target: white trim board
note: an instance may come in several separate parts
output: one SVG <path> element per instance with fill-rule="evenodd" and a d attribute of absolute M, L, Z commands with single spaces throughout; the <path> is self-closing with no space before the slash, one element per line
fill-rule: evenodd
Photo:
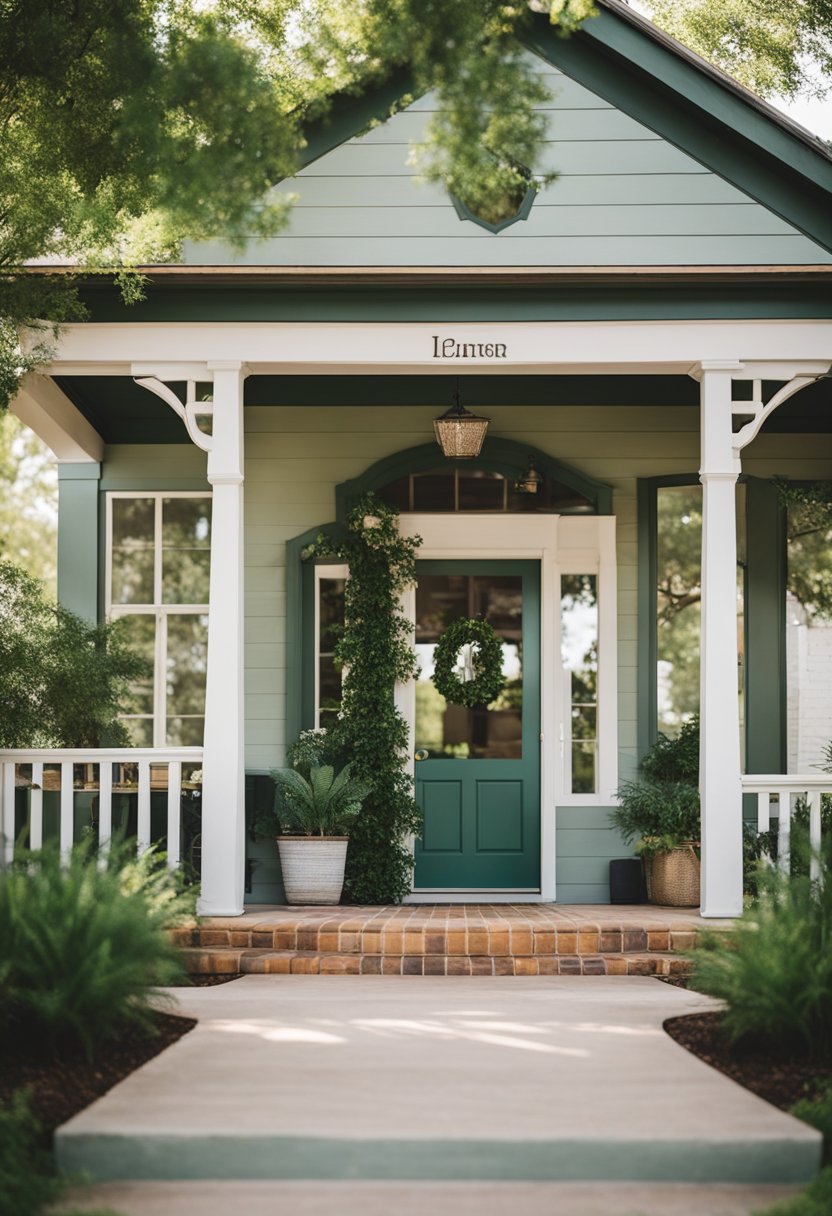
<path fill-rule="evenodd" d="M 548 368 L 565 373 L 687 374 L 702 361 L 725 359 L 770 365 L 772 361 L 817 361 L 821 372 L 832 362 L 832 319 L 798 320 L 785 318 L 754 320 L 461 323 L 328 323 L 262 322 L 102 323 L 70 324 L 63 327 L 49 371 L 58 375 L 111 375 L 154 374 L 164 380 L 209 376 L 209 364 L 219 360 L 245 361 L 249 375 L 280 370 L 292 374 L 391 373 L 445 374 L 465 368 L 488 368 L 490 374 L 514 374 Z M 446 340 L 479 353 L 437 357 Z M 747 371 L 764 379 L 791 377 L 765 374 L 761 367 Z"/>

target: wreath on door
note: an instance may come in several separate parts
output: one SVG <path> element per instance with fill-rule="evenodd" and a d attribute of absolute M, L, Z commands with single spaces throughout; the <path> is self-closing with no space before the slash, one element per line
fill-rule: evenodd
<path fill-rule="evenodd" d="M 502 641 L 490 624 L 481 618 L 462 618 L 451 623 L 439 639 L 434 654 L 434 686 L 448 702 L 470 708 L 487 705 L 497 697 L 506 685 L 502 670 L 503 656 Z M 471 678 L 461 678 L 458 669 L 461 648 L 467 645 L 471 646 Z"/>

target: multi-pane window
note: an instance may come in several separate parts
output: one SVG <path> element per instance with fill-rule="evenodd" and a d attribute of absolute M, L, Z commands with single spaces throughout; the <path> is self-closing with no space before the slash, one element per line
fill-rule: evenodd
<path fill-rule="evenodd" d="M 563 759 L 565 792 L 573 794 L 595 794 L 598 788 L 598 649 L 599 629 L 597 576 L 593 574 L 570 574 L 561 577 L 561 650 L 564 696 L 564 736 Z"/>
<path fill-rule="evenodd" d="M 107 615 L 127 621 L 129 641 L 152 663 L 152 675 L 134 685 L 132 711 L 123 718 L 135 746 L 201 746 L 203 738 L 208 629 L 211 504 L 210 495 L 162 492 L 138 494 L 108 494 L 108 530 Z"/>
<path fill-rule="evenodd" d="M 406 474 L 376 491 L 381 499 L 401 512 L 425 512 L 502 513 L 545 512 L 579 514 L 594 514 L 596 505 L 578 491 L 555 479 L 541 477 L 533 492 L 524 491 L 516 481 L 497 472 L 471 467 L 463 469 L 451 468 L 446 465 Z"/>

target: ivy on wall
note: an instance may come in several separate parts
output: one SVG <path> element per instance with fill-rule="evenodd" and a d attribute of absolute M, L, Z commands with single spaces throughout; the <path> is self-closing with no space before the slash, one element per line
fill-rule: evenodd
<path fill-rule="evenodd" d="M 351 830 L 344 891 L 349 902 L 374 904 L 399 902 L 411 889 L 412 856 L 406 838 L 421 831 L 421 813 L 413 795 L 413 782 L 405 767 L 409 742 L 407 723 L 394 704 L 395 683 L 408 681 L 418 670 L 410 639 L 411 625 L 401 610 L 401 593 L 415 583 L 415 561 L 421 538 L 402 538 L 398 528 L 398 513 L 368 492 L 347 518 L 348 538 L 335 546 L 322 537 L 303 556 L 330 554 L 348 563 L 350 574 L 345 590 L 345 622 L 335 655 L 344 672 L 341 709 L 335 723 L 328 728 L 328 752 L 351 764 L 354 777 L 371 785 L 371 790 Z"/>

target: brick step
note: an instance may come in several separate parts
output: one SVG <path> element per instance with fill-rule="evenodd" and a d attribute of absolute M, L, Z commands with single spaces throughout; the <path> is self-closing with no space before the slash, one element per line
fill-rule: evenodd
<path fill-rule="evenodd" d="M 233 949 L 368 956 L 419 956 L 502 957 L 590 956 L 619 954 L 670 953 L 689 950 L 696 946 L 698 934 L 692 926 L 681 928 L 670 926 L 643 928 L 561 930 L 523 926 L 449 929 L 416 928 L 352 929 L 342 925 L 309 927 L 288 922 L 243 929 L 209 923 L 174 931 L 174 939 L 178 945 L 206 950 Z"/>
<path fill-rule="evenodd" d="M 621 952 L 588 954 L 506 955 L 416 954 L 364 954 L 357 952 L 323 952 L 220 947 L 204 948 L 190 946 L 182 949 L 184 965 L 190 974 L 298 974 L 504 976 L 579 975 L 683 976 L 689 972 L 689 960 L 669 952 Z"/>

